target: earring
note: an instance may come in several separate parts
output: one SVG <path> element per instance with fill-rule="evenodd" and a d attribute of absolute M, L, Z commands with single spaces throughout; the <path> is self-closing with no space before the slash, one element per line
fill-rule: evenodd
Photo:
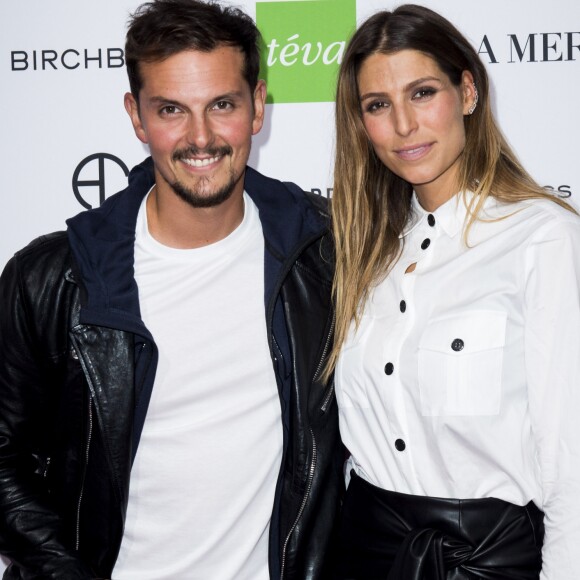
<path fill-rule="evenodd" d="M 473 84 L 474 92 L 474 100 L 472 104 L 468 110 L 468 114 L 471 115 L 473 114 L 477 106 L 478 102 L 478 93 L 477 88 L 475 84 Z"/>

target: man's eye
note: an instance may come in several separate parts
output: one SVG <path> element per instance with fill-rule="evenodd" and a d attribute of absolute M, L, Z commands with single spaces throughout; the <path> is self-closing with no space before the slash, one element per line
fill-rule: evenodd
<path fill-rule="evenodd" d="M 233 105 L 228 101 L 219 101 L 215 103 L 214 108 L 214 109 L 221 110 L 226 110 L 231 109 Z"/>
<path fill-rule="evenodd" d="M 163 115 L 173 115 L 177 113 L 178 112 L 178 108 L 174 105 L 166 105 L 160 109 L 160 113 Z"/>

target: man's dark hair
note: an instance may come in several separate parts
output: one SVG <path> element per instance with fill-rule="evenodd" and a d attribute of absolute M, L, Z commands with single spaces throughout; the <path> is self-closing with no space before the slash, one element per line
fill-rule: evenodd
<path fill-rule="evenodd" d="M 224 6 L 212 1 L 188 0 L 154 0 L 143 4 L 130 16 L 125 48 L 125 57 L 131 92 L 138 103 L 142 80 L 139 68 L 140 62 L 158 62 L 182 51 L 191 50 L 209 52 L 221 46 L 238 47 L 244 56 L 244 63 L 242 74 L 253 92 L 257 85 L 260 61 L 259 48 L 260 34 L 254 22 L 247 14 L 236 8 Z"/>

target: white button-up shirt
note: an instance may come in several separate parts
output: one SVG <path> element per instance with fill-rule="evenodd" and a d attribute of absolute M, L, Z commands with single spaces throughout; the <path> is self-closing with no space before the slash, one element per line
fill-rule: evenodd
<path fill-rule="evenodd" d="M 342 439 L 352 455 L 347 464 L 362 478 L 381 488 L 409 494 L 462 499 L 494 497 L 523 506 L 531 500 L 546 513 L 542 578 L 553 580 L 579 578 L 580 527 L 580 218 L 547 200 L 504 204 L 488 198 L 482 218 L 472 226 L 466 246 L 463 233 L 467 214 L 463 196 L 456 196 L 429 215 L 413 197 L 413 215 L 402 237 L 403 253 L 389 274 L 372 292 L 356 331 L 352 327 L 335 370 Z M 415 262 L 415 271 L 404 273 Z"/>

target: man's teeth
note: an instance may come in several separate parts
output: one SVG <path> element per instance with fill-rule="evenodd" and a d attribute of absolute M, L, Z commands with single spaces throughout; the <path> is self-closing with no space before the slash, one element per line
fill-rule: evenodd
<path fill-rule="evenodd" d="M 184 162 L 189 165 L 195 167 L 203 167 L 209 165 L 218 161 L 221 156 L 215 156 L 215 157 L 200 159 L 183 159 Z"/>

